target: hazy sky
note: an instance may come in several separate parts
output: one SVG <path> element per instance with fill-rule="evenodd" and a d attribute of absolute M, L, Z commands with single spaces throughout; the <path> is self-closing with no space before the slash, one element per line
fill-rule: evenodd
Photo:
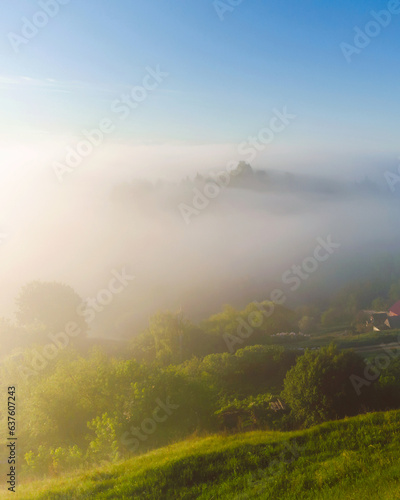
<path fill-rule="evenodd" d="M 8 233 L 7 245 L 1 245 L 0 274 L 8 286 L 7 297 L 0 298 L 0 316 L 9 307 L 18 288 L 27 281 L 38 278 L 68 282 L 84 295 L 100 284 L 112 268 L 149 256 L 153 229 L 160 254 L 154 249 L 154 263 L 149 257 L 148 266 L 163 265 L 162 245 L 173 233 L 181 244 L 170 244 L 170 263 L 181 250 L 187 256 L 186 269 L 195 269 L 195 261 L 191 261 L 191 232 L 184 226 L 177 209 L 169 220 L 152 221 L 146 213 L 136 227 L 122 223 L 122 215 L 108 212 L 106 190 L 115 183 L 135 177 L 174 179 L 202 169 L 223 168 L 229 160 L 244 160 L 237 147 L 268 125 L 277 112 L 286 112 L 296 117 L 251 163 L 256 167 L 284 168 L 292 171 L 323 170 L 361 176 L 372 167 L 396 169 L 399 155 L 398 139 L 400 104 L 398 97 L 399 68 L 400 14 L 377 14 L 397 2 L 356 0 L 275 1 L 91 0 L 2 0 L 0 26 L 0 234 Z M 55 162 L 66 163 L 68 148 L 76 149 L 86 132 L 98 128 L 105 119 L 108 124 L 99 145 L 61 185 L 53 170 Z M 222 216 L 214 229 L 205 223 L 195 237 L 207 246 L 208 256 L 222 255 L 232 247 L 228 238 L 224 247 L 216 240 L 228 223 Z M 259 227 L 271 227 L 271 220 L 257 210 L 255 215 L 242 209 L 242 228 L 246 232 L 248 215 L 258 222 L 246 236 L 247 252 L 239 259 L 251 259 L 250 250 L 257 251 Z M 297 227 L 303 238 L 302 248 L 310 248 L 323 227 L 328 235 L 331 228 L 323 217 L 314 227 L 306 217 Z M 353 54 L 345 58 L 342 43 L 354 45 Z M 135 87 L 136 102 L 121 104 Z M 122 250 L 123 237 L 133 241 Z M 277 239 L 282 230 L 275 220 Z M 233 223 L 232 239 L 239 228 Z M 152 286 L 150 275 L 142 279 Z M 353 237 L 355 224 L 347 231 Z M 207 294 L 208 281 L 201 292 Z"/>

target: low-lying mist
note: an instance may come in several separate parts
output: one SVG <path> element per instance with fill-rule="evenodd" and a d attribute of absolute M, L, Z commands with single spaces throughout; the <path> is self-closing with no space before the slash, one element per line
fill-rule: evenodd
<path fill-rule="evenodd" d="M 106 288 L 115 273 L 125 273 L 136 278 L 128 280 L 123 291 L 115 295 L 110 303 L 101 307 L 91 325 L 91 335 L 116 338 L 134 334 L 144 327 L 149 316 L 160 309 L 182 310 L 188 317 L 196 320 L 219 310 L 224 303 L 231 303 L 239 307 L 251 301 L 268 299 L 273 288 L 281 288 L 287 296 L 287 305 L 293 306 L 314 300 L 322 301 L 351 279 L 368 277 L 369 263 L 376 256 L 397 251 L 400 238 L 398 230 L 398 197 L 390 191 L 381 172 L 363 179 L 332 173 L 326 175 L 291 173 L 265 168 L 252 169 L 242 162 L 240 170 L 222 169 L 170 181 L 141 177 L 113 175 L 88 175 L 80 182 L 55 183 L 53 179 L 34 184 L 31 177 L 14 179 L 14 191 L 9 189 L 4 221 L 0 268 L 3 279 L 3 294 L 0 304 L 0 315 L 12 317 L 14 299 L 21 286 L 33 280 L 62 282 L 72 286 L 83 299 L 95 297 Z M 331 252 L 325 252 L 315 268 L 312 259 L 321 240 L 335 243 Z M 295 288 L 293 265 L 301 266 L 305 260 L 305 271 L 300 271 L 299 286 Z"/>

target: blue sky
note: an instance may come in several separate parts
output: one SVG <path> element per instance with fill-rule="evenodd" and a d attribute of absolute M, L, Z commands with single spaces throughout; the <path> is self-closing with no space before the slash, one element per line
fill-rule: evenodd
<path fill-rule="evenodd" d="M 399 163 L 400 71 L 399 59 L 400 13 L 370 43 L 347 63 L 340 43 L 353 43 L 356 25 L 363 30 L 372 19 L 371 11 L 385 9 L 389 1 L 341 0 L 244 0 L 220 19 L 211 0 L 71 0 L 25 44 L 14 50 L 9 36 L 21 36 L 22 25 L 40 16 L 41 4 L 56 0 L 2 0 L 0 22 L 0 230 L 9 237 L 1 249 L 0 270 L 3 281 L 10 284 L 8 296 L 0 299 L 0 307 L 9 307 L 19 287 L 33 278 L 70 282 L 81 293 L 90 293 L 93 279 L 108 261 L 112 267 L 124 257 L 120 239 L 110 241 L 101 228 L 106 226 L 105 193 L 117 182 L 138 177 L 176 179 L 203 169 L 220 169 L 231 161 L 240 161 L 239 145 L 268 125 L 275 110 L 286 109 L 297 117 L 251 164 L 257 168 L 281 168 L 296 171 L 348 172 L 362 176 L 371 167 L 395 170 Z M 201 249 L 209 244 L 210 256 L 223 255 L 222 269 L 230 265 L 220 244 L 222 231 L 231 226 L 235 240 L 226 239 L 226 253 L 240 251 L 248 263 L 252 251 L 263 251 L 262 262 L 275 262 L 267 257 L 285 247 L 284 238 L 314 231 L 313 218 L 320 218 L 318 211 L 307 216 L 307 223 L 298 225 L 297 217 L 289 228 L 266 218 L 264 232 L 257 211 L 238 213 L 217 231 L 214 224 L 198 244 L 181 247 L 213 265 L 214 257 L 204 257 Z M 180 233 L 169 232 L 169 226 L 151 226 L 128 214 L 134 237 L 126 249 L 130 255 L 148 258 L 148 269 L 161 274 L 166 267 L 175 273 L 174 267 L 165 264 L 164 248 L 169 241 L 180 240 Z M 95 129 L 103 118 L 113 118 L 116 130 L 61 184 L 53 171 L 55 162 L 65 162 L 70 148 L 76 148 L 86 129 Z M 151 66 L 169 74 L 125 120 L 121 121 L 111 109 L 113 103 L 143 81 Z M 367 206 L 343 206 L 330 224 L 352 223 L 351 238 L 359 231 L 359 219 L 371 221 L 367 215 L 379 209 Z M 197 257 L 188 263 L 188 281 L 197 267 Z M 238 217 L 242 220 L 242 233 L 236 229 Z M 321 218 L 323 230 L 330 225 Z"/>
<path fill-rule="evenodd" d="M 0 136 L 22 140 L 25 135 L 32 137 L 77 137 L 83 128 L 95 127 L 99 120 L 110 115 L 110 104 L 124 92 L 141 82 L 146 68 L 159 66 L 170 75 L 115 132 L 112 140 L 137 144 L 193 143 L 198 144 L 238 144 L 267 124 L 273 109 L 286 107 L 299 118 L 280 140 L 283 147 L 299 152 L 319 150 L 348 152 L 364 155 L 370 152 L 397 157 L 400 101 L 397 97 L 400 68 L 398 61 L 400 34 L 400 15 L 393 16 L 391 23 L 362 51 L 347 62 L 340 47 L 341 42 L 353 43 L 355 25 L 362 28 L 372 19 L 370 11 L 386 8 L 389 2 L 379 1 L 318 0 L 303 2 L 297 0 L 275 1 L 244 0 L 220 21 L 212 1 L 152 0 L 71 0 L 69 4 L 61 6 L 59 13 L 16 53 L 9 40 L 10 32 L 20 34 L 24 16 L 30 20 L 41 8 L 36 0 L 3 1 L 0 23 L 0 103 L 1 107 Z"/>

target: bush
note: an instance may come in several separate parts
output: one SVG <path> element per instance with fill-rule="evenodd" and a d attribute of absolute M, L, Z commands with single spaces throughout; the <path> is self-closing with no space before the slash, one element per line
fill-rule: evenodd
<path fill-rule="evenodd" d="M 79 468 L 83 465 L 83 451 L 76 445 L 67 448 L 59 447 L 55 449 L 51 448 L 49 449 L 40 445 L 36 454 L 32 450 L 26 453 L 24 457 L 26 464 L 23 469 L 23 472 L 28 475 L 37 476 L 45 475 L 49 473 L 55 475 Z"/>
<path fill-rule="evenodd" d="M 252 396 L 242 400 L 235 399 L 221 407 L 215 414 L 218 417 L 221 427 L 226 430 L 242 431 L 253 430 L 258 428 L 271 429 L 277 427 L 277 420 L 280 420 L 278 415 L 274 410 L 271 404 L 275 398 L 270 394 L 262 394 L 255 397 Z"/>
<path fill-rule="evenodd" d="M 315 351 L 307 350 L 303 356 L 299 357 L 295 366 L 288 371 L 284 383 L 283 397 L 290 407 L 295 421 L 307 427 L 329 420 L 355 415 L 361 411 L 371 388 L 365 388 L 365 392 L 358 397 L 349 377 L 353 375 L 362 376 L 364 371 L 364 361 L 352 351 L 339 351 L 335 345 Z"/>
<path fill-rule="evenodd" d="M 120 458 L 120 454 L 117 436 L 117 423 L 116 418 L 109 417 L 107 412 L 100 417 L 97 417 L 87 424 L 88 428 L 94 431 L 96 435 L 95 439 L 89 443 L 89 447 L 87 453 L 87 457 L 91 462 L 98 463 L 105 461 L 115 462 Z"/>

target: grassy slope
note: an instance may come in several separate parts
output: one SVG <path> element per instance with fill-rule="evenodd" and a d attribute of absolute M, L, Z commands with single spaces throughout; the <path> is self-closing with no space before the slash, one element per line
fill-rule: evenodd
<path fill-rule="evenodd" d="M 267 432 L 254 432 L 226 437 L 220 436 L 190 440 L 157 450 L 122 463 L 79 474 L 18 487 L 16 498 L 25 499 L 172 499 L 241 499 L 260 498 L 337 500 L 342 499 L 400 499 L 400 410 L 383 413 L 375 413 L 335 422 L 331 422 L 303 431 L 289 433 Z M 288 442 L 292 448 L 289 452 Z"/>

